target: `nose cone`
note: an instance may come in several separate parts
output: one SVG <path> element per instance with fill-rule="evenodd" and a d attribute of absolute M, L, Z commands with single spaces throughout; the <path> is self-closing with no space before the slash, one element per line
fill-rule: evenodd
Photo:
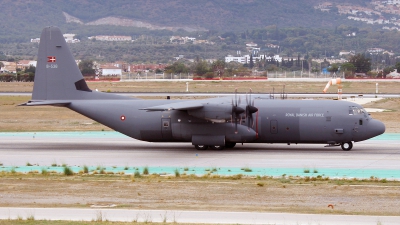
<path fill-rule="evenodd" d="M 383 134 L 385 131 L 385 126 L 381 121 L 372 119 L 369 123 L 368 130 L 368 134 L 370 137 L 370 138 Z"/>

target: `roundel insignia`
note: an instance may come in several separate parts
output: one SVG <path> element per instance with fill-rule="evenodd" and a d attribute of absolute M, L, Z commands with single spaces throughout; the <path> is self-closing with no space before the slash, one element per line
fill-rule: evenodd
<path fill-rule="evenodd" d="M 120 118 L 121 120 L 122 121 L 123 121 L 127 118 L 123 115 L 122 114 Z"/>

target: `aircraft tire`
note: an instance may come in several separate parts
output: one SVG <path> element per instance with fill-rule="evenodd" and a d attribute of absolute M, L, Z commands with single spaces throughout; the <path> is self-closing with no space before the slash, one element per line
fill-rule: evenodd
<path fill-rule="evenodd" d="M 351 142 L 344 142 L 346 143 L 341 143 L 341 146 L 342 150 L 346 151 L 350 151 L 352 149 L 353 145 L 353 143 Z"/>
<path fill-rule="evenodd" d="M 224 148 L 224 146 L 210 146 L 211 149 L 216 150 L 223 150 Z"/>
<path fill-rule="evenodd" d="M 198 150 L 207 150 L 209 146 L 207 145 L 195 145 L 195 148 Z"/>
<path fill-rule="evenodd" d="M 226 142 L 225 144 L 225 148 L 234 148 L 236 144 L 235 142 Z"/>

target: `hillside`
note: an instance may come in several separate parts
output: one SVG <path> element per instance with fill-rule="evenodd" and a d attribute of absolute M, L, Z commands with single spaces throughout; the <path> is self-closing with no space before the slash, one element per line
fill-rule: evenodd
<path fill-rule="evenodd" d="M 324 1 L 312 0 L 300 0 L 296 1 L 288 0 L 275 1 L 269 0 L 179 0 L 174 1 L 154 0 L 121 0 L 109 1 L 87 0 L 55 0 L 51 1 L 41 0 L 2 0 L 0 4 L 0 16 L 1 20 L 0 27 L 0 43 L 21 42 L 26 42 L 31 38 L 37 37 L 44 26 L 53 25 L 58 26 L 67 32 L 72 32 L 85 35 L 109 34 L 105 30 L 114 34 L 137 35 L 140 31 L 147 32 L 152 30 L 157 36 L 157 31 L 164 30 L 172 32 L 197 31 L 211 30 L 216 32 L 241 31 L 264 28 L 271 25 L 276 25 L 281 28 L 288 27 L 332 28 L 343 24 L 364 26 L 359 22 L 348 20 L 345 15 L 340 15 L 334 12 L 326 13 L 313 7 Z M 353 0 L 346 3 L 364 5 L 371 1 Z M 334 0 L 333 2 L 345 2 L 347 1 Z"/>

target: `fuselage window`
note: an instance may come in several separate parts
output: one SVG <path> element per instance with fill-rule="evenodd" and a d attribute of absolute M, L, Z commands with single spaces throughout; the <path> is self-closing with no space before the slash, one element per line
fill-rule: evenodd
<path fill-rule="evenodd" d="M 361 118 L 359 121 L 359 125 L 363 125 L 363 120 Z"/>
<path fill-rule="evenodd" d="M 164 121 L 163 123 L 163 127 L 169 127 L 169 122 L 168 121 Z"/>

